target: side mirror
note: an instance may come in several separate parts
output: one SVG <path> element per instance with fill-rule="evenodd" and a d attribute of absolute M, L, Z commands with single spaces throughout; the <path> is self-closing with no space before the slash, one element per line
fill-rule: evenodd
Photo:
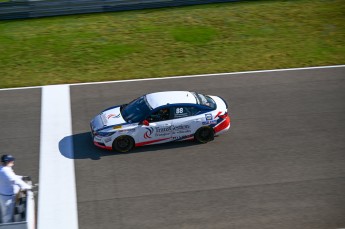
<path fill-rule="evenodd" d="M 144 124 L 142 125 L 149 126 L 149 121 L 145 120 L 141 123 Z"/>

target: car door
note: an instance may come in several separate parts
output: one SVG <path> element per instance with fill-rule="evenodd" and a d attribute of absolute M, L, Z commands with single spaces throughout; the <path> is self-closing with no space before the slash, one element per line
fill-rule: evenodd
<path fill-rule="evenodd" d="M 172 110 L 172 114 L 171 115 L 173 119 L 172 125 L 172 138 L 175 140 L 181 140 L 185 139 L 190 138 L 201 125 L 202 122 L 200 117 L 196 116 L 196 115 L 199 111 L 196 107 L 187 105 L 181 105 L 179 106 L 175 106 L 170 110 Z"/>
<path fill-rule="evenodd" d="M 145 119 L 149 122 L 149 126 L 142 124 L 139 133 L 139 142 L 143 143 L 144 144 L 156 144 L 170 141 L 171 140 L 172 130 L 172 120 L 170 114 L 170 109 L 167 107 L 156 110 Z"/>

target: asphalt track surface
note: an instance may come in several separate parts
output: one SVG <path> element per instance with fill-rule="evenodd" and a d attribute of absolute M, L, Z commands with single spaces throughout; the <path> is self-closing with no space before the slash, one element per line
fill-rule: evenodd
<path fill-rule="evenodd" d="M 319 229 L 345 228 L 345 67 L 338 68 L 267 72 L 174 79 L 71 86 L 71 97 L 73 128 L 73 137 L 75 170 L 77 191 L 79 229 L 151 228 L 212 228 L 254 228 Z M 128 154 L 116 154 L 95 148 L 90 141 L 89 122 L 92 117 L 104 108 L 125 102 L 146 93 L 165 90 L 188 90 L 223 96 L 229 103 L 232 126 L 230 131 L 207 144 L 196 144 L 188 142 L 141 147 Z M 0 147 L 1 153 L 11 153 L 17 156 L 16 173 L 29 174 L 38 182 L 39 161 L 41 88 L 0 91 L 0 110 L 1 128 Z"/>

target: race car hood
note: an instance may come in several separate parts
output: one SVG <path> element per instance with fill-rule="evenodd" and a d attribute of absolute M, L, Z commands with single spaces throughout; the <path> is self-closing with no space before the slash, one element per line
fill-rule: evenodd
<path fill-rule="evenodd" d="M 98 130 L 109 126 L 113 126 L 123 124 L 127 122 L 123 119 L 123 118 L 120 111 L 120 107 L 116 107 L 104 111 L 95 117 L 91 122 L 92 127 L 94 130 Z"/>
<path fill-rule="evenodd" d="M 122 124 L 126 123 L 126 122 L 123 118 L 120 111 L 120 107 L 117 107 L 104 111 L 100 114 L 102 119 L 103 124 L 106 126 L 110 126 Z"/>

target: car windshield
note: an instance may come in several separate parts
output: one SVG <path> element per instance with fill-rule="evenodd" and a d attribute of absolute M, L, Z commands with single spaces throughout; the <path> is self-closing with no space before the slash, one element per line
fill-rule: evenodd
<path fill-rule="evenodd" d="M 216 107 L 216 104 L 214 100 L 210 97 L 209 96 L 198 93 L 196 93 L 194 92 L 193 94 L 198 102 L 199 104 L 207 106 L 213 109 L 217 108 Z"/>
<path fill-rule="evenodd" d="M 123 108 L 121 111 L 122 115 L 126 122 L 131 123 L 139 122 L 141 121 L 147 116 L 151 109 L 147 101 L 145 96 L 142 96 L 135 100 L 130 103 L 124 107 Z"/>

